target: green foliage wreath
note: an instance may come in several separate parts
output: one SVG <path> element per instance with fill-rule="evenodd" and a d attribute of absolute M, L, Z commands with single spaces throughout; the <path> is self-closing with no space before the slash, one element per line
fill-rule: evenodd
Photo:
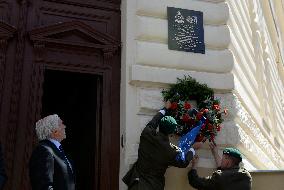
<path fill-rule="evenodd" d="M 170 85 L 169 89 L 164 90 L 163 89 L 162 94 L 164 101 L 176 102 L 181 101 L 192 100 L 196 100 L 198 108 L 202 107 L 202 103 L 207 99 L 209 98 L 213 98 L 214 94 L 214 91 L 205 84 L 201 84 L 196 81 L 196 80 L 189 76 L 184 76 L 184 78 L 183 79 L 177 78 L 177 83 L 173 84 Z"/>
<path fill-rule="evenodd" d="M 177 83 L 172 85 L 167 89 L 162 91 L 162 95 L 165 102 L 169 102 L 171 105 L 169 110 L 167 114 L 173 116 L 176 120 L 179 126 L 175 134 L 182 135 L 186 133 L 196 126 L 196 125 L 202 117 L 202 116 L 206 117 L 206 121 L 202 127 L 200 133 L 197 137 L 196 141 L 207 141 L 205 140 L 214 141 L 215 137 L 221 128 L 221 124 L 223 121 L 222 114 L 227 114 L 227 110 L 225 109 L 221 112 L 220 101 L 214 98 L 214 91 L 205 84 L 199 84 L 196 80 L 189 76 L 185 76 L 181 79 L 177 77 Z M 191 100 L 197 100 L 197 109 L 192 108 L 189 102 Z"/>

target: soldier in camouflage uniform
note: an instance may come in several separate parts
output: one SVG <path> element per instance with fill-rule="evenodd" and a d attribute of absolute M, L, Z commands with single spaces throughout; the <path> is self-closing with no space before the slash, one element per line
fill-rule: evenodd
<path fill-rule="evenodd" d="M 224 149 L 222 159 L 218 156 L 217 148 L 215 144 L 211 143 L 210 146 L 211 150 L 216 162 L 218 169 L 217 171 L 213 172 L 212 176 L 204 177 L 199 177 L 196 170 L 196 166 L 198 161 L 198 155 L 192 161 L 192 168 L 188 174 L 188 179 L 191 186 L 199 190 L 251 190 L 252 183 L 252 179 L 250 174 L 245 168 L 239 167 L 239 163 L 243 160 L 241 154 L 238 149 L 232 148 L 228 148 Z"/>
<path fill-rule="evenodd" d="M 123 182 L 128 186 L 128 190 L 164 190 L 165 180 L 164 176 L 166 169 L 170 166 L 180 167 L 185 168 L 193 157 L 195 153 L 195 149 L 191 148 L 187 155 L 187 159 L 185 162 L 181 160 L 176 159 L 179 152 L 178 148 L 169 142 L 169 135 L 174 134 L 177 124 L 174 118 L 170 116 L 165 116 L 166 109 L 160 110 L 146 126 L 143 130 L 140 137 L 140 142 L 138 152 L 138 159 L 133 166 L 123 178 Z M 202 143 L 196 143 L 192 146 L 196 149 L 200 147 Z M 159 131 L 156 130 L 159 126 Z"/>

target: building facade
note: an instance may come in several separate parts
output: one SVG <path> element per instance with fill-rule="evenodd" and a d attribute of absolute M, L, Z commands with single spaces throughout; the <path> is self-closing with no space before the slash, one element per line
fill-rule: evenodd
<path fill-rule="evenodd" d="M 121 125 L 122 146 L 120 152 L 120 179 L 136 160 L 140 134 L 142 129 L 156 111 L 163 106 L 161 90 L 176 82 L 176 78 L 190 75 L 201 83 L 205 83 L 215 91 L 215 97 L 220 98 L 222 106 L 228 108 L 230 114 L 224 121 L 222 130 L 217 139 L 220 149 L 227 146 L 233 146 L 239 148 L 245 156 L 244 163 L 249 170 L 270 169 L 284 169 L 283 139 L 284 131 L 284 112 L 283 108 L 284 90 L 283 42 L 284 28 L 280 20 L 283 19 L 284 6 L 282 1 L 272 0 L 226 0 L 179 0 L 175 1 L 167 0 L 136 0 L 124 0 L 121 7 L 122 15 L 122 40 L 123 44 L 122 55 L 121 96 Z M 173 7 L 199 11 L 203 11 L 205 54 L 168 50 L 168 32 L 167 7 Z M 166 177 L 166 189 L 189 189 L 186 179 L 187 169 L 169 168 Z M 206 146 L 199 153 L 201 157 L 199 166 L 201 171 L 212 170 L 215 166 L 209 150 Z M 125 189 L 124 183 L 120 182 L 120 189 Z"/>
<path fill-rule="evenodd" d="M 189 75 L 201 83 L 205 83 L 214 90 L 215 96 L 221 100 L 222 106 L 228 108 L 230 114 L 225 119 L 224 126 L 217 139 L 221 151 L 222 147 L 231 146 L 239 148 L 244 154 L 244 164 L 249 170 L 270 169 L 280 170 L 284 168 L 284 43 L 284 9 L 283 0 L 118 0 L 1 0 L 0 5 L 0 136 L 6 162 L 8 181 L 4 190 L 29 190 L 28 163 L 31 152 L 36 143 L 34 128 L 35 121 L 48 114 L 57 113 L 64 121 L 67 126 L 67 138 L 63 145 L 65 150 L 76 164 L 77 184 L 78 189 L 98 189 L 102 190 L 127 188 L 120 179 L 136 160 L 140 134 L 145 125 L 163 105 L 161 90 L 176 82 L 177 77 Z M 203 12 L 205 54 L 168 50 L 168 31 L 167 6 Z M 166 175 L 166 190 L 190 189 L 186 179 L 187 169 L 169 168 Z M 204 174 L 216 167 L 207 145 L 199 152 L 200 156 L 199 171 Z"/>

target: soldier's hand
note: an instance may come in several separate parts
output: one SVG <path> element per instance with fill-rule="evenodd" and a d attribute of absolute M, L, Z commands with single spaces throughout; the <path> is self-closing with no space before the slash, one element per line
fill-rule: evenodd
<path fill-rule="evenodd" d="M 210 142 L 209 145 L 210 149 L 212 153 L 212 154 L 216 154 L 219 152 L 217 151 L 218 149 L 217 145 L 213 142 Z"/>
<path fill-rule="evenodd" d="M 196 150 L 197 150 L 201 148 L 204 143 L 200 142 L 196 142 L 191 146 Z"/>

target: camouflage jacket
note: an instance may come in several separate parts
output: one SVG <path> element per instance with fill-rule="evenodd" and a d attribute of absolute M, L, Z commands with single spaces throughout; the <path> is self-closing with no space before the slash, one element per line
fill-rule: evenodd
<path fill-rule="evenodd" d="M 164 190 L 165 181 L 164 176 L 166 170 L 169 166 L 182 167 L 186 167 L 189 163 L 193 156 L 191 151 L 187 157 L 188 161 L 184 162 L 176 159 L 178 152 L 177 147 L 170 144 L 168 136 L 156 131 L 160 120 L 164 116 L 160 113 L 157 113 L 153 118 L 147 125 L 143 130 L 140 137 L 140 142 L 138 152 L 138 159 L 134 165 L 122 179 L 125 184 L 127 184 L 129 190 Z"/>
<path fill-rule="evenodd" d="M 196 170 L 195 169 L 191 169 L 188 174 L 188 176 L 189 184 L 193 187 L 199 190 L 251 190 L 252 183 L 252 179 L 250 173 L 244 168 L 235 167 L 230 169 L 224 170 L 218 170 L 214 172 L 213 172 L 212 176 L 205 177 L 199 177 Z"/>

